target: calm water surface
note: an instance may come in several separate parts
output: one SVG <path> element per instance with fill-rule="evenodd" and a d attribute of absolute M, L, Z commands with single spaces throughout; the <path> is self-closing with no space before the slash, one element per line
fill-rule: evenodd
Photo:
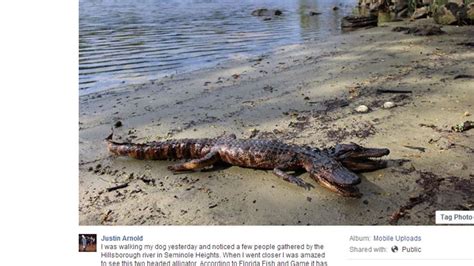
<path fill-rule="evenodd" d="M 257 55 L 268 52 L 279 46 L 307 41 L 317 42 L 331 35 L 340 34 L 340 19 L 351 12 L 356 0 L 221 0 L 80 0 L 79 43 L 79 81 L 80 95 L 130 84 L 141 83 L 167 75 L 215 65 L 221 61 L 239 56 Z M 283 11 L 284 15 L 265 22 L 261 17 L 251 16 L 251 10 L 262 8 L 277 8 Z M 318 16 L 309 16 L 307 11 L 313 9 L 323 13 Z M 335 6 L 340 7 L 338 11 L 331 10 Z"/>

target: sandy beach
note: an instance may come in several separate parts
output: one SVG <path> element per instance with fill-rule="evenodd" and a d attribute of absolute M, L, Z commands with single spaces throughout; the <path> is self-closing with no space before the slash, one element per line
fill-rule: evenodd
<path fill-rule="evenodd" d="M 474 209 L 474 129 L 459 133 L 451 130 L 452 126 L 474 118 L 474 51 L 472 47 L 474 27 L 443 26 L 445 34 L 437 36 L 416 36 L 392 31 L 393 27 L 433 23 L 428 19 L 412 22 L 399 22 L 376 28 L 360 30 L 332 37 L 322 42 L 281 47 L 272 53 L 250 58 L 238 58 L 211 68 L 167 77 L 140 85 L 126 86 L 103 92 L 81 96 L 79 115 L 79 225 L 367 225 L 394 224 L 419 225 L 434 224 L 435 210 Z M 360 199 L 342 197 L 320 186 L 306 174 L 300 176 L 315 187 L 308 191 L 278 178 L 268 171 L 232 167 L 184 174 L 174 174 L 167 170 L 168 161 L 143 161 L 109 156 L 104 140 L 118 121 L 121 126 L 114 128 L 114 138 L 119 141 L 143 142 L 170 139 L 212 137 L 233 133 L 239 138 L 277 138 L 287 143 L 326 147 L 341 143 L 354 142 L 367 147 L 384 147 L 390 149 L 388 168 L 361 174 L 362 183 L 358 186 L 363 195 Z M 370 108 L 369 113 L 358 113 L 353 110 L 362 103 Z M 411 93 L 378 93 L 377 90 L 405 90 Z M 381 108 L 388 100 L 397 105 L 389 109 Z"/>

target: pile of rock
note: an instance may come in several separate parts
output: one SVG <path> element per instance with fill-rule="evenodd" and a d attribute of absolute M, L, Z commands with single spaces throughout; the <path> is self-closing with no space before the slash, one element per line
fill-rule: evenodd
<path fill-rule="evenodd" d="M 392 1 L 388 0 L 359 0 L 359 4 L 358 2 L 359 7 L 363 7 L 368 9 L 370 12 L 375 13 L 381 10 L 387 11 L 391 5 L 393 5 Z"/>
<path fill-rule="evenodd" d="M 369 11 L 374 14 L 380 11 L 388 12 L 395 18 L 406 18 L 410 16 L 410 14 L 412 19 L 426 18 L 425 17 L 429 16 L 431 11 L 430 7 L 434 0 L 359 0 L 359 7 L 368 8 Z"/>
<path fill-rule="evenodd" d="M 362 13 L 366 13 L 367 10 L 370 15 L 376 15 L 380 12 L 390 13 L 392 17 L 397 18 L 403 17 L 407 17 L 408 11 L 408 0 L 359 0 L 358 5 Z"/>
<path fill-rule="evenodd" d="M 363 7 L 368 9 L 370 13 L 375 14 L 381 11 L 390 13 L 392 17 L 397 18 L 409 17 L 413 20 L 429 17 L 433 17 L 436 23 L 446 25 L 470 25 L 474 24 L 474 0 L 359 0 L 359 7 Z"/>
<path fill-rule="evenodd" d="M 433 13 L 433 18 L 438 24 L 449 25 L 474 25 L 474 1 L 451 0 L 441 1 L 437 0 L 431 5 L 431 9 Z"/>

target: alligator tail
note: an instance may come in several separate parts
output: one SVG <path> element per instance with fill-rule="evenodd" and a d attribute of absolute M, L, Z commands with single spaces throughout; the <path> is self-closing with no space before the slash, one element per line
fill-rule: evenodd
<path fill-rule="evenodd" d="M 191 139 L 173 140 L 162 141 L 143 143 L 117 142 L 112 140 L 113 136 L 113 131 L 105 140 L 107 144 L 109 152 L 118 156 L 125 156 L 142 160 L 166 160 L 193 159 L 202 157 L 207 151 L 202 143 L 203 141 Z"/>

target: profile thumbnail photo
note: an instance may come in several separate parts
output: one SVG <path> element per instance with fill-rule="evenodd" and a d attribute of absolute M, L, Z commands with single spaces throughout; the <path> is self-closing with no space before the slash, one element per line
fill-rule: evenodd
<path fill-rule="evenodd" d="M 79 234 L 79 252 L 96 252 L 96 243 L 97 235 L 95 234 Z"/>

